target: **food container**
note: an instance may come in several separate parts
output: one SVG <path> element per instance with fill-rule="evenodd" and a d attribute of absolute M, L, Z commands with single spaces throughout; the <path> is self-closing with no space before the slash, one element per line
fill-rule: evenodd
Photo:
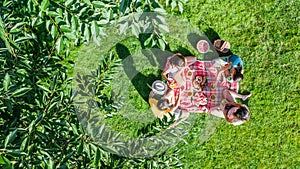
<path fill-rule="evenodd" d="M 157 80 L 153 82 L 152 86 L 152 90 L 155 94 L 163 96 L 166 92 L 167 90 L 167 86 L 165 82 L 164 84 L 164 82 L 160 80 Z"/>

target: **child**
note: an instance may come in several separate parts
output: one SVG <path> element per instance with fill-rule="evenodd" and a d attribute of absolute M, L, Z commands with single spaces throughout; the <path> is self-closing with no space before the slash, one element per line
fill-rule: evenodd
<path fill-rule="evenodd" d="M 227 122 L 228 122 L 234 125 L 239 125 L 244 123 L 250 119 L 250 112 L 247 106 L 243 104 L 237 103 L 236 98 L 239 98 L 243 100 L 244 101 L 252 95 L 250 94 L 246 95 L 242 95 L 234 92 L 230 90 L 224 90 L 223 95 L 225 99 L 226 103 L 224 104 L 221 103 L 219 106 L 213 107 L 209 110 L 209 114 L 210 114 L 214 115 L 218 117 L 225 118 Z"/>
<path fill-rule="evenodd" d="M 162 73 L 162 77 L 165 79 L 170 83 L 168 84 L 174 84 L 176 82 L 174 78 L 177 73 L 181 72 L 181 71 L 185 66 L 186 68 L 186 61 L 184 57 L 184 56 L 179 53 L 172 55 L 168 60 L 164 70 Z"/>

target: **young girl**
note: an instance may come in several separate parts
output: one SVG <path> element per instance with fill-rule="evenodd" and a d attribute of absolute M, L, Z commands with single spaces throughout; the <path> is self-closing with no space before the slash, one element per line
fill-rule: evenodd
<path fill-rule="evenodd" d="M 225 99 L 226 103 L 224 105 L 222 102 L 219 106 L 213 107 L 209 110 L 209 114 L 211 114 L 221 118 L 225 118 L 227 122 L 228 122 L 234 125 L 239 125 L 244 123 L 250 119 L 250 112 L 247 106 L 243 104 L 237 103 L 236 98 L 241 98 L 239 99 L 245 100 L 251 96 L 251 94 L 246 95 L 242 95 L 234 92 L 230 90 L 224 90 L 223 95 Z"/>

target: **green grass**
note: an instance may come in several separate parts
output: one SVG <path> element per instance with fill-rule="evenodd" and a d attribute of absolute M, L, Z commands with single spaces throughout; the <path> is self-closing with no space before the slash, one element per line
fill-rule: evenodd
<path fill-rule="evenodd" d="M 198 131 L 192 132 L 187 136 L 187 144 L 181 144 L 179 145 L 183 151 L 185 168 L 270 168 L 296 168 L 300 167 L 299 123 L 300 119 L 299 115 L 300 109 L 299 103 L 300 95 L 300 78 L 299 74 L 300 68 L 300 35 L 299 29 L 300 25 L 299 1 L 275 1 L 277 2 L 268 1 L 264 2 L 260 1 L 248 2 L 240 1 L 236 2 L 218 1 L 207 1 L 203 2 L 199 1 L 189 1 L 185 8 L 185 12 L 179 17 L 188 18 L 191 23 L 196 25 L 210 36 L 211 30 L 215 32 L 222 38 L 228 40 L 231 44 L 232 52 L 242 57 L 245 67 L 245 78 L 241 84 L 240 93 L 252 93 L 253 96 L 248 100 L 248 105 L 252 113 L 251 118 L 249 122 L 240 126 L 233 126 L 221 120 L 216 129 L 207 142 L 199 145 L 197 138 L 192 138 Z"/>
<path fill-rule="evenodd" d="M 234 126 L 221 119 L 202 114 L 195 115 L 199 123 L 195 123 L 193 127 L 185 138 L 186 143 L 181 142 L 177 146 L 182 151 L 184 168 L 295 168 L 300 167 L 300 159 L 299 116 L 300 108 L 299 104 L 300 94 L 300 43 L 300 11 L 300 1 L 268 1 L 264 2 L 260 1 L 245 2 L 241 1 L 236 2 L 220 1 L 205 1 L 191 0 L 186 4 L 184 14 L 172 13 L 180 18 L 185 19 L 205 33 L 209 39 L 221 38 L 230 41 L 232 52 L 242 57 L 245 69 L 244 79 L 240 84 L 240 93 L 252 93 L 252 97 L 247 102 L 252 114 L 249 122 L 239 126 Z M 143 111 L 148 109 L 146 100 L 149 89 L 146 84 L 160 78 L 160 73 L 158 69 L 143 69 L 143 65 L 148 65 L 152 58 L 145 58 L 145 60 L 134 60 L 141 49 L 139 42 L 132 39 L 127 39 L 121 43 L 124 49 L 114 49 L 120 59 L 122 54 L 127 52 L 133 56 L 134 66 L 141 74 L 130 82 L 134 85 L 128 86 L 128 99 L 125 103 L 132 105 L 134 109 Z M 126 120 L 120 113 L 105 121 L 116 130 L 133 137 L 137 137 L 136 132 L 147 125 L 134 121 Z M 196 55 L 199 59 L 203 58 L 185 41 L 180 41 L 181 37 L 167 36 L 171 52 L 180 52 L 186 55 Z M 203 119 L 209 119 L 213 122 L 203 126 Z M 129 78 L 124 75 L 124 83 Z M 160 66 L 155 63 L 154 67 Z M 185 30 L 184 25 L 181 31 Z M 172 153 L 173 149 L 167 152 Z"/>

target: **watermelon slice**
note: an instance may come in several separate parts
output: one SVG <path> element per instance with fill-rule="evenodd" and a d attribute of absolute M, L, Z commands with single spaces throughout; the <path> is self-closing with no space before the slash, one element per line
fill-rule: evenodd
<path fill-rule="evenodd" d="M 197 50 L 201 53 L 207 53 L 209 49 L 209 45 L 207 41 L 205 40 L 200 40 L 197 44 Z"/>

